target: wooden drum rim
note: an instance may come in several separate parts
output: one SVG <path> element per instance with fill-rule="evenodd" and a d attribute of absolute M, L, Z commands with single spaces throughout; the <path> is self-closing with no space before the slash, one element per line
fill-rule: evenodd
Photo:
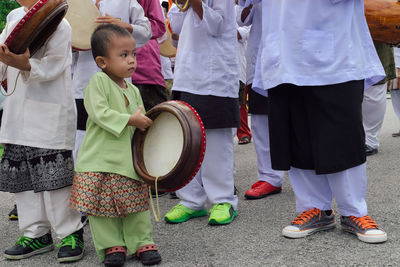
<path fill-rule="evenodd" d="M 162 112 L 169 112 L 175 116 L 181 125 L 183 133 L 183 144 L 182 153 L 174 168 L 165 175 L 159 177 L 157 186 L 158 186 L 159 191 L 174 191 L 181 188 L 191 181 L 199 170 L 204 159 L 206 139 L 205 136 L 205 130 L 199 115 L 191 106 L 184 102 L 174 100 L 161 103 L 149 111 L 146 115 L 154 121 Z M 144 164 L 143 151 L 144 142 L 147 132 L 147 130 L 143 132 L 139 131 L 135 131 L 132 144 L 132 149 L 133 163 L 137 173 L 144 181 L 154 188 L 156 177 L 151 176 L 147 171 Z M 201 136 L 200 140 L 195 140 L 196 137 L 192 136 L 197 131 L 201 130 Z M 183 107 L 189 108 L 192 114 L 190 114 L 191 118 L 186 115 L 189 115 L 180 109 Z M 185 163 L 189 158 L 193 158 L 193 153 L 197 159 L 194 161 L 190 161 Z M 190 123 L 190 119 L 195 119 L 197 124 L 195 125 Z M 174 184 L 175 180 L 179 180 L 179 185 Z M 180 181 L 183 175 L 185 174 L 184 181 Z M 193 147 L 196 151 L 191 151 Z"/>
<path fill-rule="evenodd" d="M 58 25 L 62 20 L 68 8 L 67 0 L 38 0 L 33 6 L 17 24 L 7 38 L 5 43 L 9 48 L 11 52 L 22 55 L 29 46 L 31 55 L 33 55 L 56 29 Z M 48 25 L 53 27 L 47 31 L 43 31 Z M 54 26 L 52 18 L 57 18 L 58 20 Z M 34 41 L 40 41 L 35 47 Z M 21 38 L 25 38 L 25 40 L 20 40 Z M 15 47 L 13 46 L 15 41 Z M 41 37 L 40 39 L 36 37 Z"/>

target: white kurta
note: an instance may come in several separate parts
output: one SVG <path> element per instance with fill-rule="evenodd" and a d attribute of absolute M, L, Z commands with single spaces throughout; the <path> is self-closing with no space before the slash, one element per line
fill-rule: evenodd
<path fill-rule="evenodd" d="M 262 7 L 260 3 L 254 4 L 248 16 L 244 22 L 241 21 L 241 15 L 243 8 L 237 8 L 237 22 L 239 26 L 251 26 L 250 30 L 249 35 L 246 52 L 246 60 L 247 64 L 246 69 L 246 84 L 252 84 L 253 82 L 257 59 L 257 58 L 262 31 Z"/>
<path fill-rule="evenodd" d="M 365 80 L 365 89 L 384 78 L 385 74 L 374 47 L 364 15 L 364 0 L 304 0 L 300 1 L 290 0 L 262 0 L 262 22 L 263 28 L 261 44 L 256 69 L 254 86 L 264 90 L 273 88 L 280 84 L 289 83 L 300 86 L 336 84 L 353 80 Z M 243 0 L 239 4 L 244 4 Z"/>
<path fill-rule="evenodd" d="M 109 14 L 109 15 L 119 19 L 123 22 L 131 24 L 133 28 L 132 34 L 135 40 L 137 48 L 144 46 L 151 37 L 152 36 L 150 23 L 144 15 L 143 9 L 137 0 L 102 0 L 100 7 L 100 12 L 103 14 Z M 93 58 L 91 51 L 78 51 L 77 61 L 74 70 L 73 85 L 75 92 L 75 98 L 79 99 L 83 99 L 83 92 L 91 77 L 100 70 L 97 66 Z"/>
<path fill-rule="evenodd" d="M 242 83 L 246 84 L 246 76 L 247 62 L 246 57 L 247 45 L 251 26 L 243 26 L 237 25 L 237 30 L 242 38 L 238 40 L 238 53 L 239 73 L 239 81 L 244 82 Z M 238 6 L 235 6 L 235 9 L 236 13 L 243 9 Z"/>
<path fill-rule="evenodd" d="M 172 90 L 188 92 L 193 94 L 210 95 L 225 97 L 237 98 L 239 85 L 238 80 L 237 43 L 237 37 L 234 6 L 234 1 L 228 0 L 203 0 L 203 19 L 201 20 L 191 7 L 187 12 L 180 12 L 174 4 L 168 14 L 172 31 L 180 35 L 176 60 L 175 65 L 174 84 Z"/>
<path fill-rule="evenodd" d="M 31 71 L 21 71 L 17 81 L 17 76 L 20 71 L 8 66 L 7 74 L 9 93 L 16 87 L 14 93 L 6 98 L 3 104 L 4 111 L 0 133 L 0 142 L 51 149 L 74 149 L 76 126 L 76 112 L 71 83 L 71 42 L 71 29 L 67 21 L 63 20 L 54 33 L 46 42 L 30 59 Z M 12 18 L 16 20 L 8 23 L 0 36 L 0 41 L 2 44 L 24 13 L 18 11 L 20 15 Z M 0 73 L 3 74 L 6 70 L 6 64 L 0 63 Z"/>

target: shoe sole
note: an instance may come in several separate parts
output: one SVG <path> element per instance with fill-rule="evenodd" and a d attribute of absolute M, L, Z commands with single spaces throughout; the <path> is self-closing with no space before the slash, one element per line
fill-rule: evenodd
<path fill-rule="evenodd" d="M 14 215 L 9 215 L 9 220 L 14 221 L 18 220 L 18 216 Z"/>
<path fill-rule="evenodd" d="M 49 246 L 39 249 L 33 251 L 29 253 L 21 255 L 10 255 L 5 253 L 3 254 L 6 259 L 13 260 L 19 260 L 28 258 L 33 256 L 36 255 L 51 251 L 54 249 L 54 245 L 49 245 Z"/>
<path fill-rule="evenodd" d="M 187 217 L 181 219 L 173 220 L 169 219 L 166 217 L 164 217 L 164 220 L 169 223 L 173 224 L 186 222 L 187 221 L 193 218 L 203 217 L 207 215 L 207 211 L 205 210 L 201 211 L 199 211 L 192 214 Z"/>
<path fill-rule="evenodd" d="M 262 195 L 258 196 L 246 195 L 245 193 L 245 198 L 249 200 L 254 200 L 264 198 L 271 195 L 281 193 L 281 190 L 277 191 L 272 191 L 267 194 Z"/>
<path fill-rule="evenodd" d="M 76 256 L 68 257 L 57 258 L 57 261 L 61 263 L 72 262 L 78 261 L 83 258 L 84 253 L 84 249 L 82 252 L 82 253 Z"/>
<path fill-rule="evenodd" d="M 237 213 L 235 210 L 232 215 L 229 219 L 225 220 L 226 221 L 219 222 L 213 219 L 209 220 L 208 224 L 214 226 L 221 225 L 225 225 L 230 223 L 234 220 L 237 215 Z"/>
<path fill-rule="evenodd" d="M 284 228 L 283 227 L 282 234 L 283 236 L 294 239 L 306 237 L 320 231 L 328 230 L 332 229 L 336 227 L 336 222 L 334 222 L 332 223 L 322 227 L 304 230 L 296 231 L 288 230 Z"/>
<path fill-rule="evenodd" d="M 350 233 L 357 236 L 359 240 L 364 242 L 367 243 L 382 243 L 387 241 L 387 235 L 386 233 L 378 235 L 367 235 L 359 233 L 356 233 L 354 232 L 352 227 L 348 227 L 344 225 L 342 225 L 342 229 L 346 232 Z"/>

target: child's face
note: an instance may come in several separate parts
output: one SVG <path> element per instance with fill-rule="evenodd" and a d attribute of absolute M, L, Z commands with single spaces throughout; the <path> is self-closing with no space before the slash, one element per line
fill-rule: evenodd
<path fill-rule="evenodd" d="M 104 65 L 100 66 L 113 80 L 117 79 L 118 80 L 131 77 L 135 71 L 137 66 L 136 55 L 136 47 L 134 39 L 131 37 L 119 37 L 116 36 L 112 37 L 108 46 L 108 55 L 105 57 L 103 57 Z"/>
<path fill-rule="evenodd" d="M 29 9 L 39 0 L 17 0 L 17 1 L 20 5 L 25 7 Z"/>

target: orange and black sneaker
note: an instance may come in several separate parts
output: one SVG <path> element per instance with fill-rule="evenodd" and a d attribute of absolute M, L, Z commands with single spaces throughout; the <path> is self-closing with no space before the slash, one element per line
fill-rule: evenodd
<path fill-rule="evenodd" d="M 335 217 L 333 210 L 320 211 L 322 210 L 315 208 L 304 212 L 299 215 L 292 221 L 291 225 L 284 227 L 282 231 L 282 235 L 289 238 L 300 238 L 305 237 L 314 233 L 318 231 L 326 230 L 334 228 L 336 226 Z"/>
<path fill-rule="evenodd" d="M 341 216 L 341 224 L 344 230 L 356 235 L 358 238 L 360 240 L 367 243 L 381 243 L 387 241 L 387 235 L 370 216 L 367 215 L 362 217 L 346 216 Z"/>

